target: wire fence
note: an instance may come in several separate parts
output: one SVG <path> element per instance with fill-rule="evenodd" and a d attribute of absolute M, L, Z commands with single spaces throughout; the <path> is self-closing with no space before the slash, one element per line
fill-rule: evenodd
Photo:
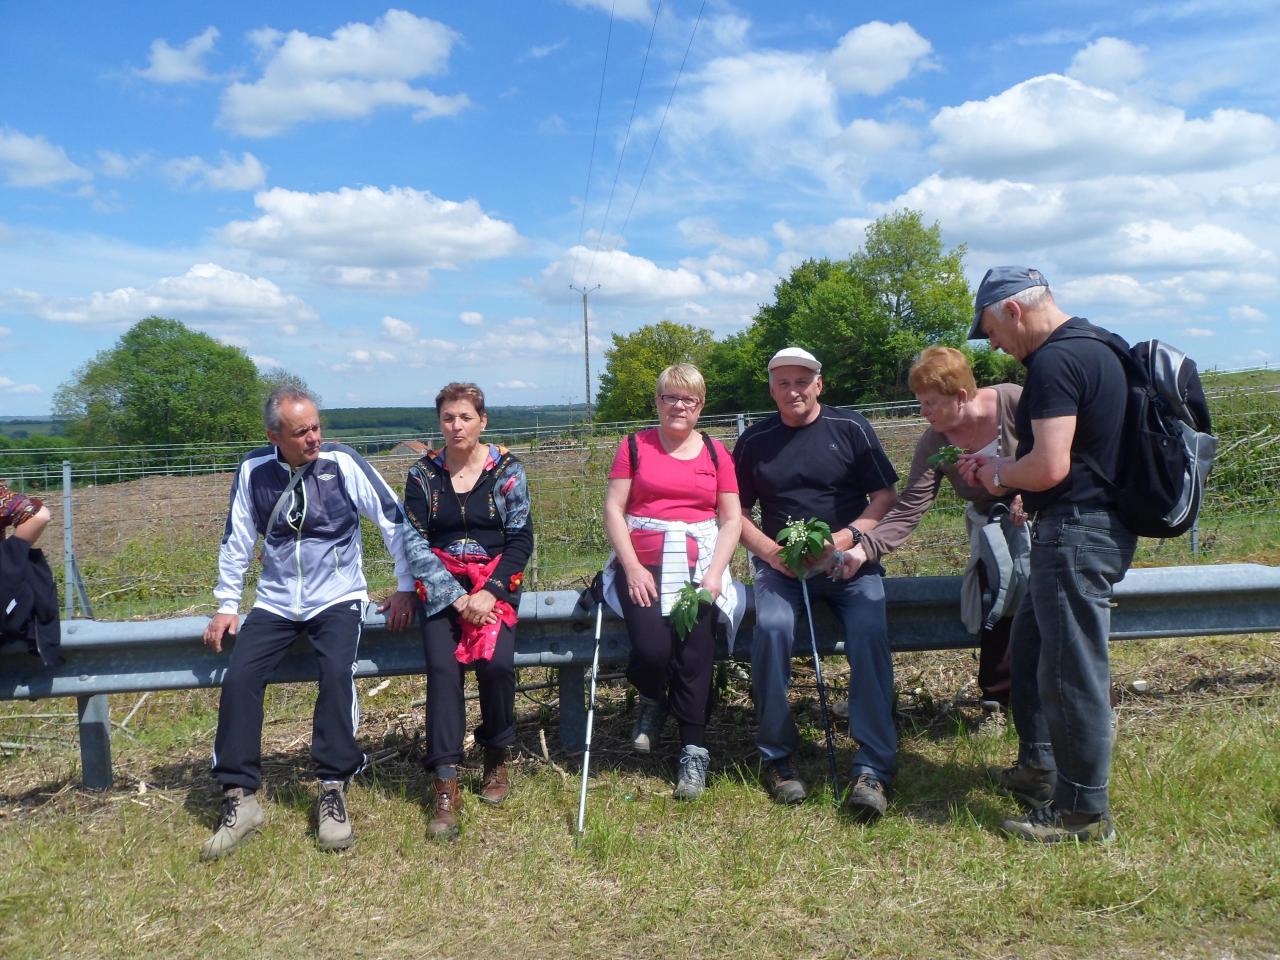
<path fill-rule="evenodd" d="M 240 456 L 255 443 L 240 444 L 78 449 L 64 463 L 20 463 L 0 450 L 0 478 L 7 477 L 15 488 L 42 496 L 56 517 L 41 542 L 51 563 L 74 591 L 62 593 L 80 614 L 109 619 L 212 613 L 218 548 L 224 525 L 231 482 Z M 1142 541 L 1138 564 L 1280 558 L 1280 391 L 1269 389 L 1217 392 L 1211 399 L 1221 447 L 1200 523 L 1192 536 L 1173 541 Z M 634 422 L 504 431 L 486 438 L 512 447 L 526 466 L 530 481 L 536 548 L 526 576 L 530 589 L 562 589 L 586 584 L 610 552 L 603 526 L 603 499 L 607 473 L 619 441 L 629 431 L 652 424 Z M 959 573 L 969 556 L 961 503 L 944 483 L 937 501 L 907 544 L 885 561 L 888 574 L 898 576 Z M 905 481 L 916 441 L 925 427 L 915 404 L 900 403 L 858 408 L 870 419 L 891 461 Z M 407 470 L 438 437 L 377 436 L 342 439 L 364 454 L 397 493 L 402 492 Z M 374 526 L 364 523 L 365 570 L 375 595 L 395 589 L 391 560 Z M 703 417 L 699 425 L 731 446 L 742 428 L 768 412 Z M 733 572 L 743 580 L 749 577 L 744 554 L 740 549 Z M 246 583 L 246 603 L 251 602 L 256 563 Z"/>

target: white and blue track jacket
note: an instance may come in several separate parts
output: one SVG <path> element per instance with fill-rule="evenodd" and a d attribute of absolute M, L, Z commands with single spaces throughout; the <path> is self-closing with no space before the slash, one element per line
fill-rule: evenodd
<path fill-rule="evenodd" d="M 369 599 L 362 565 L 361 514 L 377 524 L 393 560 L 399 590 L 408 591 L 414 587 L 402 541 L 403 509 L 388 484 L 355 450 L 343 444 L 325 442 L 317 460 L 300 468 L 304 475 L 294 487 L 270 530 L 266 529 L 275 506 L 295 473 L 272 445 L 254 450 L 242 460 L 231 489 L 229 510 L 219 556 L 219 580 L 215 593 L 220 613 L 238 613 L 245 575 L 257 538 L 262 535 L 261 570 L 254 606 L 291 620 L 305 620 L 337 602 Z"/>

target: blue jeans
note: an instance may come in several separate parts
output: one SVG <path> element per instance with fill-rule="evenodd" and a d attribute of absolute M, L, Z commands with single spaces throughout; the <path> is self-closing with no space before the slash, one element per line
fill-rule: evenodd
<path fill-rule="evenodd" d="M 1108 788 L 1112 742 L 1109 658 L 1110 599 L 1113 585 L 1123 577 L 1133 558 L 1137 540 L 1112 510 L 1069 507 L 1042 513 L 1033 527 L 1029 590 L 1014 617 L 1011 641 L 1011 707 L 1020 742 L 1018 762 L 1035 768 L 1057 771 L 1054 804 L 1063 812 L 1098 814 L 1109 810 Z"/>
<path fill-rule="evenodd" d="M 850 581 L 833 581 L 822 575 L 807 580 L 811 606 L 823 599 L 843 626 L 846 656 L 851 668 L 848 715 L 850 731 L 860 746 L 853 759 L 853 776 L 871 772 L 888 785 L 896 772 L 897 738 L 893 720 L 893 666 L 888 639 L 883 581 L 878 574 L 865 574 Z M 753 693 L 758 726 L 756 742 L 759 753 L 766 762 L 788 757 L 799 744 L 788 696 L 793 651 L 812 655 L 800 582 L 754 559 L 756 622 L 751 651 Z M 797 630 L 803 642 L 796 651 Z"/>

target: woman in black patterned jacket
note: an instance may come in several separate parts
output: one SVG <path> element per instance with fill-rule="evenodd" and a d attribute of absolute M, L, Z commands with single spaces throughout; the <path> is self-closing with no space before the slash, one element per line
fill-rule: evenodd
<path fill-rule="evenodd" d="M 422 606 L 423 640 L 427 665 L 427 708 L 428 754 L 424 762 L 434 779 L 433 815 L 428 824 L 428 836 L 452 839 L 458 835 L 457 812 L 461 803 L 456 767 L 462 761 L 465 726 L 463 670 L 473 663 L 478 677 L 482 723 L 475 731 L 475 740 L 484 750 L 484 774 L 478 797 L 492 806 L 503 802 L 511 791 L 506 751 L 515 741 L 514 710 L 514 632 L 524 571 L 533 547 L 528 485 L 523 465 L 504 447 L 479 442 L 487 423 L 483 392 L 473 383 L 449 383 L 437 394 L 436 407 L 444 442 L 443 449 L 430 451 L 409 470 L 405 491 L 405 547 Z"/>

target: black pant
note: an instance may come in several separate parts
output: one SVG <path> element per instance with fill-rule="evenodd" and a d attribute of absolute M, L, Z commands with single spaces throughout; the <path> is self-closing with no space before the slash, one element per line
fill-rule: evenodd
<path fill-rule="evenodd" d="M 428 754 L 423 763 L 429 772 L 439 766 L 456 764 L 462 761 L 466 719 L 463 683 L 465 667 L 454 656 L 461 634 L 461 620 L 451 606 L 424 620 L 422 631 L 427 670 L 427 695 L 426 702 Z M 474 662 L 479 688 L 482 723 L 474 732 L 476 743 L 485 748 L 505 748 L 517 742 L 514 715 L 515 676 L 514 665 L 514 628 L 500 624 L 493 659 Z"/>
<path fill-rule="evenodd" d="M 222 786 L 257 790 L 261 782 L 261 736 L 265 685 L 300 632 L 306 632 L 316 653 L 319 669 L 319 688 L 313 716 L 312 755 L 317 778 L 324 780 L 347 780 L 363 768 L 366 758 L 354 737 L 360 720 L 353 672 L 362 625 L 362 602 L 346 601 L 330 606 L 306 621 L 292 621 L 256 607 L 249 613 L 238 632 L 222 684 L 218 723 L 213 756 L 213 774 Z"/>
<path fill-rule="evenodd" d="M 1010 695 L 1010 669 L 1011 663 L 1010 638 L 1012 618 L 1006 617 L 999 620 L 990 630 L 982 629 L 979 635 L 979 663 L 977 680 L 984 700 L 998 701 L 1002 706 L 1008 706 Z"/>
<path fill-rule="evenodd" d="M 636 606 L 631 600 L 624 571 L 618 567 L 618 595 L 632 648 L 627 670 L 627 678 L 645 697 L 667 701 L 669 711 L 680 725 L 682 745 L 702 745 L 702 734 L 709 716 L 714 663 L 714 627 L 718 614 L 713 604 L 703 604 L 696 624 L 683 641 L 679 639 L 670 621 L 662 616 L 660 603 L 656 600 L 648 607 Z M 660 566 L 646 567 L 656 583 L 660 582 Z"/>

